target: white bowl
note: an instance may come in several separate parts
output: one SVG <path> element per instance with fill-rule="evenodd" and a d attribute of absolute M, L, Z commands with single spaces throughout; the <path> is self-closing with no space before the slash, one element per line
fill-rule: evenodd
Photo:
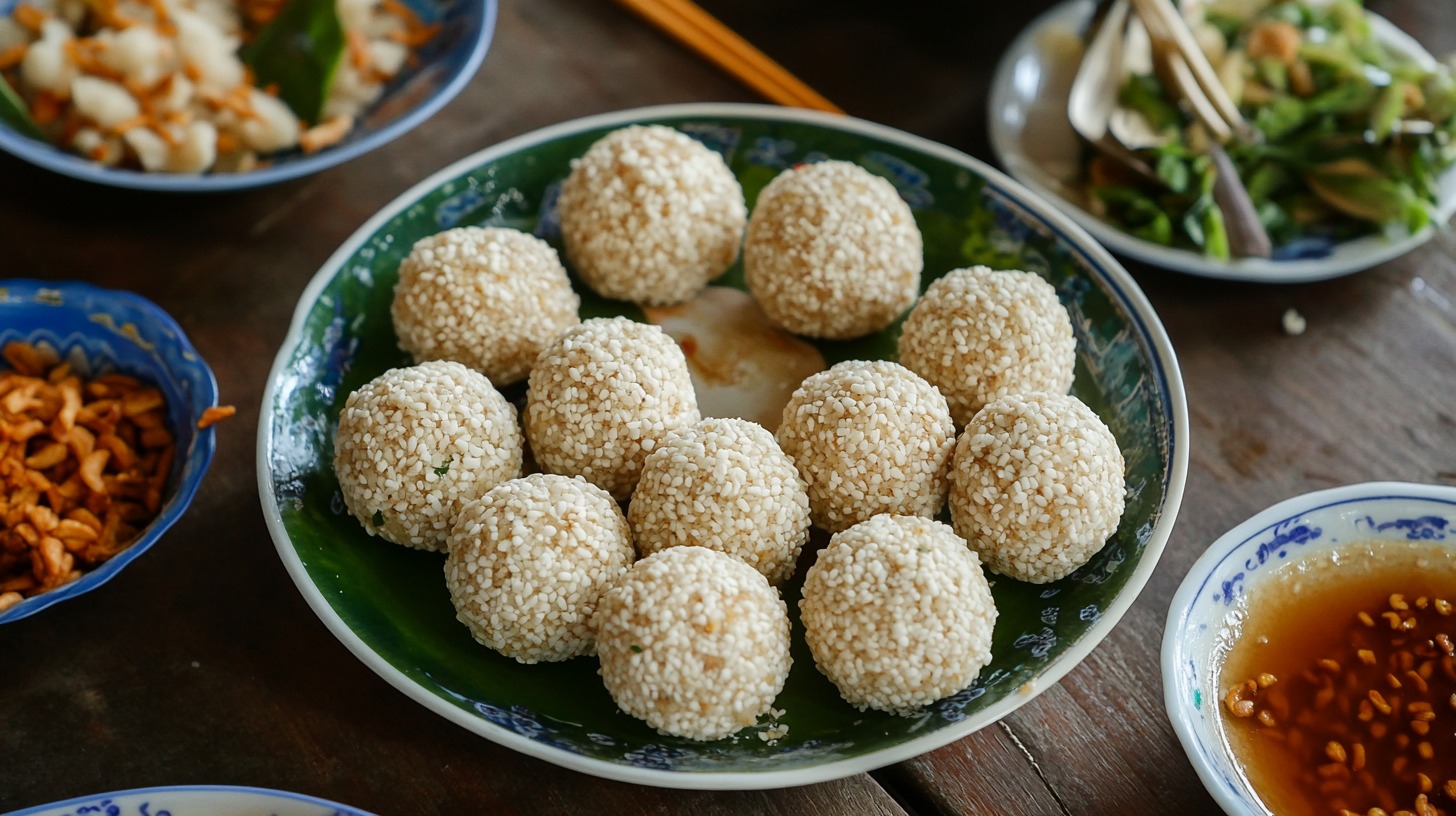
<path fill-rule="evenodd" d="M 1222 733 L 1215 649 L 1225 617 L 1238 597 L 1253 591 L 1282 564 L 1309 557 L 1355 541 L 1422 541 L 1456 548 L 1456 487 L 1389 482 L 1373 482 L 1318 491 L 1286 500 L 1253 516 L 1215 541 L 1189 571 L 1171 603 L 1161 654 L 1166 708 L 1175 732 L 1208 791 L 1230 816 L 1266 816 L 1269 812 L 1259 801 L 1231 755 Z"/>
<path fill-rule="evenodd" d="M 205 785 L 143 788 L 82 797 L 14 812 L 9 816 L 79 816 L 83 814 L 105 814 L 109 816 L 236 816 L 240 814 L 268 814 L 272 816 L 372 816 L 367 812 L 326 800 L 294 793 L 248 787 Z"/>
<path fill-rule="evenodd" d="M 1067 98 L 1079 53 L 1058 46 L 1079 35 L 1094 12 L 1095 0 L 1067 0 L 1039 16 L 1013 42 L 1003 56 L 993 78 L 989 103 L 989 127 L 992 146 L 998 160 L 1011 176 L 1055 204 L 1114 253 L 1166 269 L 1212 278 L 1271 283 L 1296 283 L 1328 279 L 1368 269 L 1413 250 L 1431 238 L 1435 231 L 1431 226 L 1414 234 L 1371 235 L 1335 244 L 1325 257 L 1272 260 L 1253 258 L 1224 261 L 1190 250 L 1159 245 L 1133 236 L 1086 211 L 1079 185 L 1081 145 L 1067 118 Z M 1436 61 L 1418 42 L 1385 19 L 1369 13 L 1373 35 L 1388 48 L 1428 68 Z M 1456 212 L 1456 171 L 1455 167 L 1442 175 L 1434 222 L 1443 226 Z"/>

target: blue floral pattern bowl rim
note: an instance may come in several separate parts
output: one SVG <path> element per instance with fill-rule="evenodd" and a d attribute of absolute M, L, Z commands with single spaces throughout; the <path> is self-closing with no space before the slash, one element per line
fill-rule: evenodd
<path fill-rule="evenodd" d="M 109 559 L 76 580 L 51 590 L 31 597 L 0 613 L 0 624 L 21 620 L 58 603 L 74 598 L 106 583 L 158 541 L 186 512 L 208 469 L 215 453 L 216 443 L 214 431 L 198 431 L 192 450 L 183 458 L 184 466 L 177 470 L 176 491 L 137 540 Z M 190 364 L 196 366 L 196 378 L 204 390 L 196 396 L 210 406 L 217 403 L 219 392 L 214 375 L 174 318 L 151 300 L 130 291 L 110 289 L 79 281 L 44 281 L 32 279 L 0 279 L 0 289 L 34 297 L 42 291 L 60 293 L 63 305 L 71 294 L 99 302 L 121 303 L 148 315 L 164 332 L 174 337 L 180 351 L 191 356 Z"/>
<path fill-rule="evenodd" d="M 744 103 L 692 103 L 628 109 L 568 121 L 517 136 L 454 162 L 410 188 L 364 223 L 323 265 L 302 293 L 288 333 L 275 359 L 263 399 L 256 454 L 259 495 L 267 525 L 283 563 L 310 607 L 325 625 L 358 659 L 397 689 L 440 716 L 506 747 L 577 771 L 626 782 L 684 789 L 761 789 L 809 784 L 840 778 L 906 760 L 952 742 L 1006 716 L 1052 686 L 1075 667 L 1112 631 L 1150 578 L 1174 525 L 1185 487 L 1188 463 L 1188 422 L 1186 396 L 1173 347 L 1150 302 L 1125 269 L 1079 225 L 1023 185 L 977 159 L 939 143 L 866 120 L 814 111 Z M 537 144 L 594 129 L 619 127 L 647 120 L 694 117 L 756 119 L 807 124 L 857 134 L 937 157 L 983 177 L 989 189 L 1015 202 L 1054 231 L 1085 262 L 1100 273 L 1152 353 L 1168 407 L 1164 421 L 1169 449 L 1164 507 L 1125 589 L 1070 651 L 1035 680 L 1035 687 L 1011 695 L 964 722 L 869 754 L 789 771 L 741 772 L 681 772 L 619 765 L 562 751 L 469 716 L 429 692 L 380 657 L 335 613 L 313 584 L 285 529 L 271 479 L 272 405 L 287 373 L 288 357 L 301 338 L 311 307 L 347 260 L 383 226 L 438 187 L 478 167 Z"/>
<path fill-rule="evenodd" d="M 81 180 L 114 187 L 161 192 L 199 193 L 224 192 L 258 187 L 302 177 L 342 164 L 383 146 L 426 121 L 463 90 L 477 72 L 492 41 L 499 0 L 457 0 L 462 3 L 480 4 L 482 17 L 478 35 L 468 41 L 469 52 L 458 71 L 429 97 L 390 123 L 356 140 L 292 161 L 247 172 L 189 175 L 123 170 L 103 166 L 66 152 L 51 144 L 28 137 L 0 123 L 0 149 L 36 166 Z"/>
<path fill-rule="evenodd" d="M 139 788 L 82 796 L 12 812 L 7 816 L 29 816 L 76 806 L 86 806 L 121 797 L 160 796 L 171 794 L 207 794 L 211 793 L 251 795 L 267 799 L 281 799 L 335 809 L 338 816 L 375 816 L 370 813 L 348 805 L 303 794 L 251 786 L 219 785 L 178 785 Z"/>
<path fill-rule="evenodd" d="M 1220 773 L 1210 753 L 1218 746 L 1209 746 L 1202 740 L 1193 725 L 1195 717 L 1189 714 L 1187 688 L 1179 682 L 1181 666 L 1195 657 L 1184 652 L 1184 642 L 1190 616 L 1211 579 L 1228 559 L 1250 542 L 1277 527 L 1306 515 L 1344 506 L 1386 501 L 1438 502 L 1451 505 L 1456 514 L 1456 487 L 1415 483 L 1381 481 L 1353 484 L 1308 493 L 1289 498 L 1261 511 L 1217 538 L 1190 568 L 1171 601 L 1161 651 L 1161 671 L 1163 676 L 1165 709 L 1171 724 L 1188 758 L 1208 791 L 1230 816 L 1267 816 L 1267 812 L 1250 802 L 1245 791 Z"/>

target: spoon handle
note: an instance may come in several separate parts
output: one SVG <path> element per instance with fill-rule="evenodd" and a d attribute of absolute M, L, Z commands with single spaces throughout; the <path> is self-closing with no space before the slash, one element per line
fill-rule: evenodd
<path fill-rule="evenodd" d="M 1271 241 L 1258 216 L 1248 192 L 1241 182 L 1237 170 L 1221 144 L 1210 140 L 1210 153 L 1215 169 L 1215 180 L 1212 192 L 1215 202 L 1224 216 L 1230 252 L 1233 257 L 1250 257 L 1269 258 L 1272 251 Z"/>

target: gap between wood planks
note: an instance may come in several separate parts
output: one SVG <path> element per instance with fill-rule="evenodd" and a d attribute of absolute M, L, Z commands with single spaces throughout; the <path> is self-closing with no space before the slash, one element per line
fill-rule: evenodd
<path fill-rule="evenodd" d="M 933 797 L 919 785 L 898 764 L 870 771 L 868 775 L 910 816 L 951 816 L 937 804 Z M 1072 816 L 1070 809 L 1047 777 L 1034 756 L 1012 727 L 1005 720 L 996 723 L 1025 758 L 1038 779 L 1055 802 L 1060 813 L 1064 816 Z"/>

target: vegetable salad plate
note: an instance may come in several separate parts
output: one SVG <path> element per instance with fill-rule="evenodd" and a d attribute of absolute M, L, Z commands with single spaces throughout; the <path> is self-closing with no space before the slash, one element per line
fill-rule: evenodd
<path fill-rule="evenodd" d="M 903 760 L 958 739 L 1008 714 L 1068 673 L 1116 624 L 1148 579 L 1166 542 L 1182 495 L 1187 467 L 1187 419 L 1182 382 L 1168 339 L 1148 302 L 1118 263 L 1075 224 L 1021 186 L 962 153 L 885 127 L 844 117 L 765 106 L 713 104 L 637 109 L 564 123 L 499 144 L 444 169 L 399 197 L 356 232 L 320 270 L 304 292 L 270 377 L 258 440 L 260 491 L 265 515 L 281 558 L 314 612 L 361 661 L 425 708 L 493 741 L 576 770 L 631 782 L 685 788 L 769 788 L 823 781 Z M 638 123 L 670 124 L 723 154 L 751 205 L 774 175 L 798 163 L 827 159 L 849 160 L 889 180 L 911 207 L 924 238 L 925 282 L 954 268 L 977 264 L 1034 271 L 1052 282 L 1072 316 L 1079 346 L 1074 392 L 1102 416 L 1116 435 L 1127 462 L 1128 506 L 1116 534 L 1092 561 L 1068 578 L 1045 586 L 994 578 L 993 593 L 1000 612 L 991 661 L 971 686 L 906 717 L 851 708 L 816 668 L 795 623 L 792 671 L 769 719 L 725 739 L 705 743 L 663 736 L 617 709 L 598 676 L 594 657 L 524 666 L 478 645 L 456 617 L 443 581 L 444 555 L 411 550 L 369 537 L 345 509 L 331 465 L 333 432 L 346 395 L 390 367 L 409 364 L 391 328 L 390 306 L 397 266 L 416 240 L 459 224 L 523 229 L 561 246 L 553 203 L 571 160 L 608 131 Z M 770 331 L 708 347 L 745 314 L 742 268 L 738 265 L 685 307 L 648 310 L 600 299 L 579 284 L 583 317 L 622 315 L 658 323 L 688 349 L 704 414 L 754 417 L 768 424 L 805 372 L 793 368 L 785 386 L 778 353 L 797 347 L 815 370 L 845 359 L 894 358 L 898 326 L 853 342 L 811 342 Z M 754 371 L 733 390 L 701 365 L 705 355 L 732 349 L 743 365 L 714 365 L 714 370 Z M 804 563 L 783 590 L 794 617 Z M 524 391 L 518 386 L 504 392 L 519 405 Z"/>
<path fill-rule="evenodd" d="M 1057 5 L 1036 19 L 1008 48 L 993 78 L 989 107 L 990 132 L 993 150 L 1010 175 L 1053 203 L 1115 253 L 1162 268 L 1213 278 L 1274 283 L 1294 283 L 1321 280 L 1358 272 L 1403 255 L 1424 243 L 1456 213 L 1456 168 L 1449 168 L 1432 179 L 1437 203 L 1428 210 L 1430 224 L 1414 231 L 1399 226 L 1359 237 L 1296 239 L 1276 244 L 1273 257 L 1224 260 L 1189 249 L 1157 243 L 1093 214 L 1082 186 L 1083 147 L 1067 119 L 1068 94 L 1082 55 L 1081 41 L 1095 7 L 1093 0 L 1073 0 Z M 1428 71 L 1436 66 L 1436 60 L 1417 42 L 1386 19 L 1367 13 L 1370 35 L 1384 50 Z"/>
<path fill-rule="evenodd" d="M 127 167 L 103 165 L 44 140 L 19 94 L 0 75 L 0 150 L 40 167 L 89 182 L 125 188 L 182 193 L 208 193 L 252 188 L 303 177 L 349 161 L 393 141 L 433 116 L 464 88 L 477 71 L 492 40 L 498 0 L 402 0 L 398 7 L 407 9 L 431 35 L 416 45 L 382 89 L 380 97 L 363 109 L 337 141 L 315 150 L 292 148 L 260 157 L 257 168 L 232 172 L 147 172 Z M 261 32 L 242 57 L 272 78 L 280 96 L 302 120 L 318 123 L 318 111 L 305 112 L 303 102 L 320 99 L 334 72 L 324 66 L 345 58 L 343 35 L 332 6 L 311 0 L 295 0 L 286 21 L 266 39 Z M 0 0 L 0 18 L 9 18 L 23 4 L 21 0 Z"/>

